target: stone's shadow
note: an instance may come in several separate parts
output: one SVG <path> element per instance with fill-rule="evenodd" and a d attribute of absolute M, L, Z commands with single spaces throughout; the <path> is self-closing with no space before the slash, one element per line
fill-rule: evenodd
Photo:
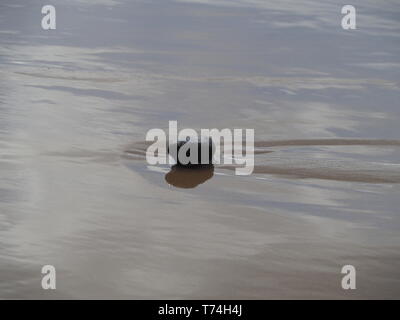
<path fill-rule="evenodd" d="M 214 165 L 206 165 L 186 166 L 176 165 L 172 166 L 170 171 L 165 175 L 165 179 L 167 183 L 176 187 L 181 188 L 194 188 L 208 180 L 211 179 L 214 173 Z"/>

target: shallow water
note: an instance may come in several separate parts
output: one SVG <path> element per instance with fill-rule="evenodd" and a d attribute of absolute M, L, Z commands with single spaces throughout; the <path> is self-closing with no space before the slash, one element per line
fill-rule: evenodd
<path fill-rule="evenodd" d="M 43 31 L 40 26 L 41 1 L 3 0 L 0 8 L 0 298 L 400 298 L 400 233 L 399 194 L 400 188 L 399 69 L 400 11 L 395 1 L 352 1 L 357 10 L 357 30 L 345 31 L 340 28 L 342 2 L 335 1 L 325 4 L 315 1 L 203 1 L 53 0 L 57 10 L 57 31 Z M 255 170 L 251 176 L 236 176 L 232 166 L 218 165 L 192 170 L 177 167 L 147 165 L 145 135 L 150 128 L 168 128 L 168 120 L 178 120 L 178 128 L 255 128 Z M 57 271 L 57 290 L 48 292 L 41 289 L 41 266 L 53 264 Z M 357 290 L 341 290 L 341 267 L 346 264 L 355 265 L 357 272 Z"/>

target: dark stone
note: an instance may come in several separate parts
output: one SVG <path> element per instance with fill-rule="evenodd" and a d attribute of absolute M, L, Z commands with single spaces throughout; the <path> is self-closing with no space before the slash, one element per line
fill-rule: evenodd
<path fill-rule="evenodd" d="M 187 137 L 186 140 L 180 140 L 175 144 L 168 146 L 168 152 L 174 159 L 179 166 L 195 166 L 208 164 L 212 164 L 213 156 L 215 152 L 215 146 L 211 138 L 212 137 Z M 189 163 L 185 164 L 181 162 L 178 156 L 179 155 L 179 151 L 183 146 L 189 144 L 194 144 L 197 149 L 197 163 L 191 163 L 189 159 Z M 202 154 L 206 155 L 208 149 L 208 156 L 202 164 Z M 186 155 L 188 157 L 190 157 L 190 150 L 188 145 L 188 149 Z M 174 149 L 176 149 L 176 153 L 175 155 Z"/>

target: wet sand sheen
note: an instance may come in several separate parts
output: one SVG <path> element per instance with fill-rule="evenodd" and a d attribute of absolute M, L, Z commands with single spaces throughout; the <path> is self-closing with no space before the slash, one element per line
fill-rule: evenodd
<path fill-rule="evenodd" d="M 296 163 L 295 159 L 285 164 L 284 161 L 280 165 L 272 164 L 257 164 L 257 157 L 253 174 L 265 174 L 282 176 L 286 178 L 303 179 L 317 179 L 369 183 L 400 183 L 400 164 L 398 168 L 393 168 L 393 164 L 377 163 L 364 168 L 354 161 L 353 163 L 340 163 L 334 166 L 327 161 L 321 160 L 313 164 Z M 304 139 L 300 140 L 255 141 L 255 148 L 303 146 L 379 146 L 400 146 L 400 140 L 395 140 L 353 139 Z M 129 156 L 125 157 L 132 160 L 145 160 L 147 146 L 151 143 L 141 142 L 131 145 L 129 149 L 124 152 Z M 225 165 L 216 165 L 216 169 L 234 170 L 239 166 L 233 165 Z M 255 155 L 259 155 L 274 152 L 273 150 L 263 150 L 255 149 Z M 268 155 L 262 159 L 268 163 Z M 191 175 L 187 174 L 186 178 L 191 180 Z M 186 176 L 182 175 L 181 180 Z"/>
<path fill-rule="evenodd" d="M 341 2 L 326 4 L 313 0 L 251 1 L 160 1 L 98 0 L 54 1 L 62 17 L 56 31 L 44 31 L 40 25 L 42 1 L 2 0 L 0 6 L 0 108 L 0 298 L 166 299 L 363 298 L 400 298 L 400 263 L 399 167 L 400 151 L 399 66 L 399 7 L 387 2 L 382 6 L 371 0 L 364 0 L 363 25 L 356 31 L 343 31 L 338 24 Z M 147 165 L 144 138 L 150 128 L 167 128 L 169 120 L 177 120 L 180 128 L 253 128 L 256 134 L 254 175 L 237 176 L 230 166 L 218 165 L 195 171 L 168 165 Z M 57 267 L 57 291 L 42 290 L 40 269 L 45 263 Z M 357 268 L 357 291 L 341 290 L 341 266 L 352 264 Z"/>
<path fill-rule="evenodd" d="M 400 140 L 371 139 L 301 139 L 297 140 L 285 140 L 263 141 L 255 141 L 255 147 L 264 147 L 287 146 L 358 146 L 400 146 Z"/>
<path fill-rule="evenodd" d="M 342 181 L 352 182 L 375 183 L 400 183 L 400 169 L 397 171 L 391 170 L 387 170 L 387 172 L 383 172 L 378 170 L 372 171 L 371 170 L 365 171 L 353 169 L 354 170 L 346 170 L 323 168 L 284 168 L 262 165 L 256 165 L 254 169 L 253 173 L 258 174 L 267 174 L 284 176 L 288 178 L 305 179 L 318 179 Z M 222 169 L 235 170 L 235 166 L 221 166 L 218 168 Z"/>

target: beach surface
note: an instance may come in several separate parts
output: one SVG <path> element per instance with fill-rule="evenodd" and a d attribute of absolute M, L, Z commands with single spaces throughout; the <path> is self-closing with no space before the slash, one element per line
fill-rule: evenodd
<path fill-rule="evenodd" d="M 341 29 L 341 1 L 292 0 L 272 1 L 251 0 L 223 1 L 190 0 L 170 1 L 87 0 L 51 1 L 57 11 L 57 29 L 44 31 L 41 27 L 43 1 L 2 0 L 0 6 L 0 298 L 49 299 L 55 298 L 168 299 L 265 299 L 294 298 L 311 299 L 400 298 L 400 8 L 395 1 L 352 0 L 357 10 L 357 30 Z M 166 165 L 147 165 L 145 135 L 152 128 L 168 129 L 168 120 L 177 120 L 179 128 L 250 128 L 255 130 L 255 167 L 252 176 L 237 176 L 232 165 L 219 165 L 195 172 Z M 57 290 L 42 290 L 41 267 L 48 264 L 56 266 Z M 353 265 L 357 272 L 357 290 L 342 290 L 342 266 Z"/>

